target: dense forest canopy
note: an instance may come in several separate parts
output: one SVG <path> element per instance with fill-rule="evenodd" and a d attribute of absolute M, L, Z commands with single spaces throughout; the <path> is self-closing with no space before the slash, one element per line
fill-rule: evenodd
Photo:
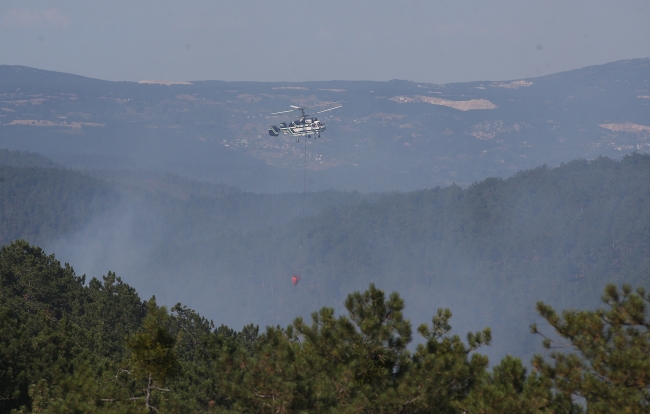
<path fill-rule="evenodd" d="M 0 231 L 0 243 L 7 243 L 17 238 L 24 238 L 40 243 L 49 243 L 80 230 L 88 223 L 110 214 L 123 215 L 127 209 L 140 223 L 137 233 L 161 240 L 173 233 L 175 240 L 188 240 L 231 232 L 247 232 L 255 229 L 285 224 L 302 212 L 302 193 L 258 194 L 242 191 L 234 187 L 190 180 L 173 174 L 150 171 L 115 170 L 100 170 L 80 171 L 67 169 L 38 154 L 0 149 L 0 198 L 3 210 L 0 215 L 6 224 Z M 339 192 L 331 190 L 311 194 L 304 207 L 312 215 L 328 206 L 378 199 L 377 195 L 362 195 L 356 192 Z"/>
<path fill-rule="evenodd" d="M 337 317 L 333 308 L 325 307 L 311 315 L 311 325 L 299 317 L 284 328 L 268 326 L 262 334 L 252 323 L 239 331 L 219 326 L 179 303 L 169 309 L 158 305 L 155 297 L 143 302 L 135 290 L 113 273 L 88 281 L 41 249 L 19 240 L 0 249 L 0 410 L 45 413 L 225 412 L 286 413 L 296 412 L 435 413 L 580 413 L 585 407 L 592 413 L 647 412 L 650 395 L 650 323 L 647 308 L 650 298 L 642 288 L 607 286 L 603 300 L 607 308 L 592 311 L 564 311 L 561 315 L 542 301 L 536 307 L 548 323 L 531 329 L 545 338 L 553 327 L 572 349 L 535 357 L 531 373 L 517 357 L 507 356 L 488 370 L 488 359 L 479 352 L 492 341 L 490 328 L 461 337 L 450 333 L 451 310 L 438 308 L 428 324 L 419 325 L 415 349 L 408 346 L 414 340 L 411 322 L 404 317 L 405 302 L 396 291 L 388 296 L 371 284 L 367 290 L 347 295 L 344 314 Z M 543 339 L 546 348 L 553 348 L 552 339 Z"/>
<path fill-rule="evenodd" d="M 11 160 L 12 165 L 2 165 L 0 188 L 2 215 L 2 244 L 21 237 L 43 245 L 84 273 L 97 277 L 110 269 L 128 277 L 132 285 L 147 296 L 156 295 L 160 303 L 170 305 L 180 301 L 231 326 L 284 324 L 297 315 L 307 317 L 314 307 L 333 306 L 341 312 L 347 292 L 364 289 L 370 282 L 401 293 L 408 302 L 407 316 L 418 323 L 428 320 L 434 303 L 455 309 L 455 326 L 464 332 L 490 326 L 496 337 L 486 353 L 494 359 L 511 352 L 528 360 L 541 344 L 528 335 L 527 320 L 535 320 L 534 303 L 541 299 L 557 307 L 593 307 L 606 283 L 641 285 L 647 280 L 650 225 L 650 155 L 632 154 L 619 161 L 606 158 L 573 161 L 556 168 L 541 167 L 520 172 L 507 179 L 489 178 L 465 188 L 453 186 L 403 193 L 365 195 L 332 191 L 307 194 L 304 227 L 301 232 L 302 195 L 297 193 L 273 195 L 247 193 L 232 187 L 197 182 L 169 174 L 143 171 L 74 171 L 51 165 L 49 160 L 34 154 L 5 150 L 0 159 Z M 293 272 L 301 273 L 301 283 L 294 288 L 289 279 Z M 299 249 L 302 232 L 304 245 Z"/>
<path fill-rule="evenodd" d="M 234 291 L 246 293 L 237 298 L 238 308 L 229 300 L 215 301 L 200 311 L 217 314 L 229 314 L 240 324 L 259 316 L 254 309 L 265 309 L 264 318 L 254 319 L 258 323 L 280 323 L 292 314 L 307 315 L 314 303 L 324 307 L 333 300 L 341 308 L 346 292 L 362 289 L 372 282 L 402 293 L 411 305 L 408 316 L 419 321 L 425 319 L 433 301 L 457 309 L 456 325 L 465 330 L 475 330 L 488 324 L 497 334 L 491 356 L 501 356 L 507 352 L 531 354 L 536 344 L 529 342 L 513 347 L 526 337 L 527 325 L 520 323 L 523 315 L 534 318 L 534 302 L 541 299 L 560 307 L 591 307 L 597 305 L 597 297 L 608 282 L 641 284 L 648 279 L 650 242 L 650 156 L 634 154 L 618 161 L 602 157 L 591 161 L 577 160 L 553 169 L 544 166 L 519 173 L 508 179 L 490 178 L 464 189 L 457 186 L 386 195 L 378 202 L 364 202 L 331 208 L 305 220 L 305 245 L 299 250 L 300 222 L 295 222 L 286 227 L 258 230 L 237 238 L 221 237 L 155 251 L 152 263 L 157 275 L 165 274 L 164 257 L 174 257 L 177 272 L 182 272 L 205 291 Z M 302 273 L 300 291 L 287 283 L 288 274 Z M 206 304 L 210 294 L 196 291 L 191 296 Z M 213 274 L 209 282 L 200 274 Z"/>

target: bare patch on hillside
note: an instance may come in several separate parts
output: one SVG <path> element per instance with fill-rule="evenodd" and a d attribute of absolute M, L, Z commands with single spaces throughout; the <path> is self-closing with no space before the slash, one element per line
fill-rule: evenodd
<path fill-rule="evenodd" d="M 276 90 L 309 90 L 308 88 L 299 86 L 284 86 L 282 87 L 274 87 L 271 89 Z"/>
<path fill-rule="evenodd" d="M 84 126 L 98 127 L 102 127 L 106 124 L 83 122 L 56 122 L 44 120 L 15 120 L 11 122 L 4 125 L 25 125 L 29 126 L 52 127 L 67 127 L 73 129 L 80 129 Z"/>
<path fill-rule="evenodd" d="M 650 132 L 650 127 L 632 123 L 627 123 L 623 124 L 599 124 L 600 127 L 607 129 L 613 132 L 624 132 L 635 133 Z"/>
<path fill-rule="evenodd" d="M 258 102 L 262 100 L 262 98 L 258 96 L 256 96 L 249 94 L 239 94 L 241 95 L 237 95 L 237 98 L 246 102 L 247 103 L 249 103 Z"/>
<path fill-rule="evenodd" d="M 196 101 L 197 99 L 196 97 L 189 94 L 178 94 L 177 96 L 176 94 L 176 99 L 190 101 Z"/>
<path fill-rule="evenodd" d="M 495 109 L 499 107 L 488 100 L 482 99 L 475 99 L 464 101 L 454 101 L 433 97 L 416 95 L 412 97 L 404 96 L 397 96 L 389 99 L 398 103 L 425 103 L 444 106 L 463 111 L 487 109 Z"/>
<path fill-rule="evenodd" d="M 510 89 L 517 89 L 521 87 L 528 87 L 534 84 L 533 83 L 533 82 L 522 80 L 516 80 L 518 81 L 504 82 L 497 82 L 492 84 L 491 86 Z"/>
<path fill-rule="evenodd" d="M 173 85 L 192 85 L 192 82 L 182 81 L 157 80 L 142 80 L 137 83 L 142 84 L 149 84 L 164 85 L 168 86 Z"/>
<path fill-rule="evenodd" d="M 15 100 L 11 101 L 3 101 L 1 102 L 5 103 L 18 106 L 22 106 L 27 104 L 38 105 L 42 104 L 43 102 L 47 100 L 48 99 L 40 98 L 36 98 L 34 99 Z"/>

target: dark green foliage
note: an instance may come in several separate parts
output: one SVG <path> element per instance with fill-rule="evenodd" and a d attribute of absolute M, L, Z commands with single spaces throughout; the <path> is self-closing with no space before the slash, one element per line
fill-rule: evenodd
<path fill-rule="evenodd" d="M 144 307 L 134 290 L 124 283 L 112 273 L 105 277 L 103 283 L 95 279 L 91 280 L 88 286 L 84 286 L 85 278 L 76 276 L 69 265 L 62 266 L 53 255 L 47 255 L 39 248 L 22 241 L 17 241 L 0 249 L 0 351 L 0 409 L 7 410 L 22 406 L 31 407 L 32 394 L 41 396 L 38 404 L 47 406 L 52 387 L 61 387 L 75 379 L 66 379 L 68 375 L 77 375 L 75 367 L 86 366 L 86 370 L 92 369 L 92 376 L 114 376 L 119 362 L 125 358 L 126 352 L 124 340 L 127 333 L 134 332 L 140 326 L 144 311 Z"/>
<path fill-rule="evenodd" d="M 147 302 L 147 312 L 141 329 L 127 338 L 127 346 L 131 354 L 129 364 L 133 367 L 132 371 L 135 377 L 144 378 L 146 383 L 144 400 L 146 409 L 151 412 L 157 411 L 154 405 L 156 396 L 151 395 L 156 391 L 170 392 L 170 390 L 161 388 L 169 378 L 177 374 L 179 369 L 175 347 L 176 339 L 169 331 L 169 316 L 165 307 L 158 307 L 154 296 Z"/>
<path fill-rule="evenodd" d="M 176 338 L 169 331 L 169 317 L 165 307 L 158 307 L 154 297 L 147 302 L 147 312 L 141 330 L 133 334 L 127 338 L 127 346 L 131 354 L 131 361 L 137 375 L 150 377 L 163 385 L 167 379 L 175 374 L 178 368 L 175 347 Z"/>
<path fill-rule="evenodd" d="M 177 244 L 215 235 L 246 232 L 265 227 L 285 224 L 300 214 L 302 195 L 298 193 L 280 194 L 254 194 L 232 187 L 188 180 L 171 174 L 137 171 L 78 171 L 61 168 L 44 156 L 27 152 L 0 150 L 0 243 L 5 244 L 17 239 L 25 239 L 41 244 L 62 240 L 68 240 L 91 223 L 103 229 L 114 224 L 117 219 L 125 215 L 134 217 L 135 226 L 130 235 L 142 243 L 145 249 L 161 245 L 168 246 L 167 241 L 172 235 Z M 362 199 L 375 199 L 379 196 L 330 191 L 310 195 L 305 207 L 313 215 L 327 206 L 354 203 Z"/>
<path fill-rule="evenodd" d="M 0 149 L 0 165 L 16 167 L 39 167 L 46 168 L 57 167 L 57 164 L 48 158 L 42 155 L 36 153 L 20 151 L 13 151 L 6 149 Z"/>
<path fill-rule="evenodd" d="M 212 322 L 178 303 L 168 315 L 165 307 L 158 307 L 154 299 L 143 303 L 132 288 L 111 272 L 100 281 L 94 278 L 85 286 L 85 278 L 76 276 L 72 268 L 24 241 L 17 241 L 0 249 L 0 412 L 15 409 L 37 412 L 66 413 L 141 412 L 144 407 L 157 408 L 166 412 L 184 412 L 208 409 L 224 399 L 215 387 L 217 370 L 213 360 L 219 358 L 218 351 L 227 341 L 235 349 L 240 348 L 250 352 L 257 336 L 257 327 L 247 326 L 240 333 L 223 326 L 216 331 Z"/>
<path fill-rule="evenodd" d="M 649 295 L 640 287 L 635 293 L 629 285 L 623 285 L 620 290 L 613 285 L 608 285 L 603 296 L 607 308 L 593 311 L 565 310 L 559 316 L 552 307 L 540 302 L 537 307 L 538 311 L 555 330 L 562 342 L 546 338 L 544 343 L 547 348 L 559 347 L 560 351 L 551 353 L 550 361 L 537 355 L 533 361 L 535 368 L 551 381 L 558 392 L 584 398 L 589 413 L 647 413 L 650 408 L 650 321 L 648 313 Z M 533 332 L 540 333 L 536 325 L 532 325 Z"/>
<path fill-rule="evenodd" d="M 93 278 L 88 284 L 84 296 L 85 302 L 76 315 L 79 325 L 93 332 L 94 336 L 90 338 L 86 348 L 99 357 L 108 358 L 115 362 L 121 361 L 126 356 L 126 349 L 124 345 L 124 338 L 129 334 L 134 332 L 140 327 L 146 311 L 146 307 L 137 294 L 135 289 L 126 284 L 113 272 L 109 271 L 107 275 L 103 277 L 103 281 Z"/>
<path fill-rule="evenodd" d="M 70 371 L 72 361 L 75 355 L 83 351 L 79 340 L 84 334 L 77 326 L 72 323 L 70 317 L 78 306 L 83 288 L 83 278 L 77 277 L 70 266 L 62 267 L 53 255 L 48 256 L 39 248 L 31 246 L 25 242 L 19 241 L 0 249 L 0 345 L 0 410 L 8 410 L 29 403 L 28 386 L 42 380 L 51 381 L 54 366 L 63 371 Z"/>
<path fill-rule="evenodd" d="M 364 204 L 331 210 L 310 222 L 307 232 L 313 261 L 332 264 L 339 274 L 350 274 L 349 268 L 354 265 L 356 273 L 389 274 L 392 269 L 409 269 L 421 279 L 428 273 L 444 273 L 445 267 L 464 256 L 472 258 L 493 275 L 507 277 L 536 267 L 549 265 L 565 278 L 578 279 L 611 276 L 622 269 L 636 273 L 646 268 L 650 262 L 646 254 L 650 241 L 650 211 L 646 208 L 650 201 L 650 155 L 629 155 L 621 162 L 600 158 L 590 162 L 577 160 L 552 170 L 544 166 L 533 170 L 519 172 L 509 179 L 488 178 L 463 190 L 456 186 L 426 190 L 386 197 L 376 204 Z M 425 260 L 430 268 L 424 268 Z"/>
<path fill-rule="evenodd" d="M 57 371 L 53 382 L 54 386 L 49 386 L 47 382 L 43 380 L 30 386 L 29 394 L 32 399 L 32 412 L 40 412 L 56 414 L 65 414 L 69 413 L 80 414 L 92 413 L 97 414 L 117 413 L 121 414 L 142 413 L 142 407 L 131 399 L 127 388 L 121 387 L 119 382 L 109 376 L 98 379 L 93 369 L 85 362 L 77 366 L 72 374 L 62 376 Z M 25 406 L 20 412 L 28 412 Z"/>
<path fill-rule="evenodd" d="M 490 329 L 468 334 L 466 342 L 451 333 L 449 309 L 439 309 L 429 324 L 417 328 L 424 341 L 409 350 L 413 332 L 409 321 L 403 317 L 404 302 L 396 292 L 387 297 L 372 284 L 367 291 L 350 294 L 344 303 L 349 315 L 336 317 L 331 307 L 313 313 L 311 326 L 298 317 L 288 328 L 270 327 L 260 336 L 258 326 L 247 325 L 239 333 L 223 325 L 215 329 L 214 324 L 179 303 L 168 312 L 153 299 L 143 303 L 134 290 L 113 273 L 85 285 L 68 264 L 63 266 L 52 256 L 21 240 L 0 249 L 0 410 L 4 412 L 81 413 L 191 412 L 470 413 L 578 414 L 583 408 L 572 400 L 577 396 L 585 400 L 588 413 L 647 413 L 650 384 L 650 341 L 647 308 L 650 299 L 644 289 L 608 286 L 603 299 L 610 309 L 591 311 L 564 310 L 561 317 L 545 303 L 537 304 L 540 313 L 572 349 L 550 354 L 550 361 L 539 356 L 533 360 L 534 371 L 529 375 L 519 359 L 509 356 L 487 372 L 488 359 L 474 351 L 493 340 Z M 547 338 L 545 345 L 551 348 L 555 342 Z"/>
<path fill-rule="evenodd" d="M 103 182 L 78 172 L 57 168 L 49 168 L 29 166 L 8 166 L 0 163 L 0 235 L 0 243 L 5 244 L 20 238 L 39 243 L 48 242 L 56 238 L 79 229 L 93 217 L 117 202 L 118 196 L 110 186 Z"/>
<path fill-rule="evenodd" d="M 345 302 L 350 316 L 335 318 L 333 308 L 324 308 L 312 315 L 312 325 L 308 326 L 299 318 L 285 329 L 269 327 L 258 340 L 252 354 L 239 350 L 224 350 L 220 381 L 233 411 L 267 413 L 303 412 L 442 413 L 462 412 L 460 404 L 487 366 L 487 359 L 475 354 L 468 358 L 469 353 L 490 341 L 490 331 L 467 335 L 470 346 L 466 347 L 458 337 L 448 335 L 450 312 L 441 310 L 433 320 L 433 327 L 422 326 L 419 330 L 427 342 L 418 346 L 414 354 L 406 349 L 411 340 L 411 325 L 402 315 L 403 300 L 394 292 L 387 301 L 384 293 L 371 285 L 367 292 L 350 294 Z"/>
<path fill-rule="evenodd" d="M 493 367 L 492 372 L 485 375 L 472 390 L 463 405 L 467 408 L 467 412 L 474 414 L 487 414 L 518 413 L 522 414 L 565 413 L 571 414 L 582 412 L 581 407 L 572 402 L 571 395 L 561 392 L 555 392 L 552 388 L 552 381 L 548 378 L 535 372 L 529 375 L 519 359 L 511 356 L 506 356 L 498 365 Z"/>

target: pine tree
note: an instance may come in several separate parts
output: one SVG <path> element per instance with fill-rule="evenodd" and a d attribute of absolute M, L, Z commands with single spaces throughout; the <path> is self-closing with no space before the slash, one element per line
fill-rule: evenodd
<path fill-rule="evenodd" d="M 127 345 L 131 353 L 131 361 L 137 376 L 144 377 L 146 382 L 144 399 L 146 408 L 151 412 L 155 411 L 153 391 L 170 391 L 162 387 L 167 379 L 175 374 L 178 368 L 178 363 L 174 347 L 176 341 L 174 336 L 170 334 L 168 326 L 169 317 L 166 307 L 158 307 L 153 296 L 147 303 L 147 314 L 144 319 L 142 328 L 139 332 L 132 335 L 127 339 Z"/>
<path fill-rule="evenodd" d="M 555 413 L 574 414 L 582 411 L 580 406 L 572 403 L 570 396 L 562 393 L 553 392 L 552 383 L 549 379 L 534 372 L 528 376 L 527 371 L 520 359 L 507 355 L 498 365 L 494 366 L 492 372 L 485 375 L 471 390 L 467 400 L 463 404 L 469 414 L 495 414 L 508 413 L 531 414 L 550 414 Z"/>
<path fill-rule="evenodd" d="M 421 325 L 419 331 L 427 341 L 413 354 L 406 348 L 412 339 L 411 324 L 403 316 L 404 302 L 395 292 L 387 299 L 382 291 L 371 284 L 367 292 L 350 294 L 345 303 L 349 315 L 336 317 L 332 308 L 324 308 L 312 315 L 312 324 L 308 326 L 299 318 L 285 329 L 270 327 L 256 342 L 252 354 L 241 348 L 226 347 L 222 348 L 221 370 L 219 378 L 221 388 L 232 404 L 229 409 L 237 412 L 280 413 L 307 411 L 311 412 L 372 413 L 451 413 L 463 411 L 459 402 L 466 397 L 471 387 L 483 374 L 487 365 L 487 358 L 477 355 L 467 356 L 471 352 L 490 341 L 490 330 L 468 335 L 469 348 L 465 346 L 458 336 L 449 336 L 451 312 L 441 309 L 434 317 L 432 326 Z"/>
<path fill-rule="evenodd" d="M 613 285 L 607 285 L 602 300 L 609 308 L 592 311 L 565 310 L 559 316 L 554 309 L 540 301 L 537 305 L 538 311 L 563 339 L 569 342 L 564 345 L 545 336 L 544 344 L 547 349 L 558 347 L 564 351 L 551 353 L 549 361 L 538 355 L 533 359 L 533 365 L 544 377 L 550 379 L 557 393 L 584 398 L 589 413 L 647 413 L 650 409 L 650 320 L 646 311 L 650 297 L 641 287 L 634 292 L 629 285 L 623 285 L 620 290 Z M 531 328 L 534 333 L 543 334 L 534 324 Z M 574 352 L 565 352 L 568 345 Z"/>

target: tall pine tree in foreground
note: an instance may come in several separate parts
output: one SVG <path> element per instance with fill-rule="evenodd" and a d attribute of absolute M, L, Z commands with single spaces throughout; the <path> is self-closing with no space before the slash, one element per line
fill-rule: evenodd
<path fill-rule="evenodd" d="M 137 376 L 145 378 L 144 399 L 146 409 L 151 412 L 157 411 L 154 405 L 154 392 L 169 392 L 169 389 L 162 388 L 167 380 L 178 372 L 178 363 L 174 346 L 177 339 L 169 332 L 169 317 L 166 307 L 158 307 L 154 296 L 147 303 L 148 311 L 140 331 L 127 338 L 127 345 L 131 353 L 131 363 Z"/>
<path fill-rule="evenodd" d="M 220 385 L 232 403 L 230 410 L 238 412 L 277 413 L 301 412 L 428 413 L 444 413 L 459 412 L 460 404 L 476 381 L 483 375 L 488 363 L 487 358 L 471 352 L 492 340 L 489 329 L 468 336 L 468 346 L 457 336 L 449 336 L 451 312 L 441 309 L 434 317 L 432 326 L 422 325 L 418 331 L 427 340 L 412 353 L 406 348 L 412 339 L 412 329 L 409 321 L 403 318 L 404 303 L 396 292 L 387 299 L 382 291 L 371 285 L 367 291 L 350 294 L 345 303 L 349 315 L 336 318 L 332 308 L 324 308 L 312 315 L 312 325 L 306 325 L 300 317 L 285 329 L 269 327 L 258 339 L 251 354 L 242 349 L 224 350 L 221 367 Z"/>
<path fill-rule="evenodd" d="M 557 392 L 583 398 L 589 413 L 650 413 L 650 319 L 647 314 L 650 297 L 643 288 L 638 288 L 635 293 L 630 286 L 624 284 L 620 290 L 614 285 L 607 285 L 602 299 L 608 308 L 594 311 L 566 310 L 560 315 L 549 306 L 541 302 L 537 304 L 538 311 L 548 322 L 566 343 L 560 343 L 545 336 L 544 343 L 546 348 L 558 347 L 563 351 L 552 353 L 550 362 L 537 355 L 532 364 L 544 377 L 549 379 Z M 536 325 L 532 325 L 532 332 L 543 335 Z M 574 352 L 566 352 L 567 347 L 572 348 Z"/>

